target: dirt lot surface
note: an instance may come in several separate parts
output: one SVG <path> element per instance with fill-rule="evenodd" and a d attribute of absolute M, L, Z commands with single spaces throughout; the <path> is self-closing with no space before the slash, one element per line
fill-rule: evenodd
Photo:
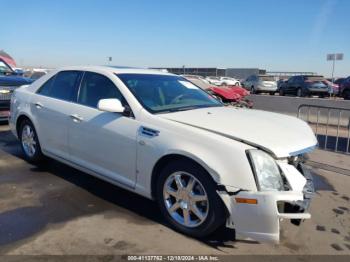
<path fill-rule="evenodd" d="M 0 254 L 49 254 L 53 255 L 70 254 L 213 254 L 345 254 L 350 254 L 350 176 L 331 171 L 314 168 L 313 173 L 315 179 L 317 192 L 311 207 L 312 219 L 304 222 L 299 228 L 286 221 L 282 222 L 282 242 L 278 245 L 261 244 L 253 241 L 235 241 L 233 230 L 222 229 L 206 239 L 197 240 L 182 235 L 171 230 L 162 219 L 155 203 L 144 198 L 126 191 L 52 160 L 48 161 L 45 165 L 38 167 L 29 164 L 23 160 L 19 145 L 8 129 L 8 125 L 0 125 Z M 349 162 L 350 157 L 342 155 L 344 163 Z M 328 156 L 319 153 L 318 161 Z"/>

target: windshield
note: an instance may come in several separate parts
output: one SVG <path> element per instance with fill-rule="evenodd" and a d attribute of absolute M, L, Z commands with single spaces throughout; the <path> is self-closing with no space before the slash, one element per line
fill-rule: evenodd
<path fill-rule="evenodd" d="M 222 104 L 207 93 L 192 83 L 183 78 L 178 76 L 166 75 L 133 74 L 116 74 L 121 80 L 130 90 L 138 100 L 150 113 L 173 112 L 208 107 L 222 106 Z"/>
<path fill-rule="evenodd" d="M 308 76 L 304 78 L 306 79 L 305 80 L 309 81 L 314 82 L 324 81 L 325 79 L 324 77 L 320 76 Z"/>
<path fill-rule="evenodd" d="M 14 72 L 2 61 L 0 61 L 0 74 L 10 74 Z"/>

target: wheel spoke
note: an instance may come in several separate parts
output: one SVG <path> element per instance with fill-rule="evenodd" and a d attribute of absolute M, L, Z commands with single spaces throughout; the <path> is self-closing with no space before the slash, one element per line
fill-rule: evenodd
<path fill-rule="evenodd" d="M 200 211 L 196 205 L 192 205 L 191 207 L 191 211 L 202 221 L 204 218 L 204 213 L 203 215 L 202 211 Z"/>
<path fill-rule="evenodd" d="M 188 209 L 183 209 L 184 224 L 187 226 L 190 224 L 190 214 Z"/>
<path fill-rule="evenodd" d="M 30 131 L 30 130 L 29 126 L 26 126 L 25 131 L 26 137 L 29 137 Z"/>
<path fill-rule="evenodd" d="M 30 147 L 30 151 L 32 155 L 33 154 L 35 153 L 35 148 L 32 144 Z"/>
<path fill-rule="evenodd" d="M 192 201 L 197 202 L 206 201 L 207 199 L 206 195 L 192 195 L 191 198 Z"/>
<path fill-rule="evenodd" d="M 180 207 L 179 203 L 177 202 L 175 202 L 169 209 L 170 212 L 172 213 L 179 209 Z"/>
<path fill-rule="evenodd" d="M 179 190 L 183 188 L 184 188 L 183 183 L 182 185 L 181 175 L 177 175 L 175 176 L 175 180 L 177 187 L 178 191 Z"/>
<path fill-rule="evenodd" d="M 167 186 L 165 190 L 166 193 L 171 196 L 175 197 L 177 200 L 178 196 L 178 192 L 172 188 L 168 186 Z"/>
<path fill-rule="evenodd" d="M 190 178 L 187 184 L 186 188 L 188 192 L 192 192 L 193 187 L 195 183 L 195 181 L 193 177 L 190 177 Z"/>

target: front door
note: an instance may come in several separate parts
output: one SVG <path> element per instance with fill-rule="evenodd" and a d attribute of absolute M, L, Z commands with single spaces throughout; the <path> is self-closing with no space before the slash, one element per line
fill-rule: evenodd
<path fill-rule="evenodd" d="M 119 90 L 109 78 L 103 75 L 91 72 L 85 72 L 79 91 L 77 103 L 73 105 L 71 112 L 72 117 L 69 122 L 68 136 L 70 157 L 73 162 L 94 172 L 129 187 L 134 187 L 136 179 L 136 139 L 139 126 L 138 122 L 133 118 L 118 113 L 104 112 L 97 109 L 99 99 L 116 98 L 120 100 L 125 104 L 126 102 L 123 98 Z"/>

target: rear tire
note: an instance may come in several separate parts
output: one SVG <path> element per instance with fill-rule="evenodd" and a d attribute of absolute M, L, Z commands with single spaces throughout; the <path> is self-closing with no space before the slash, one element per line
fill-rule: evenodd
<path fill-rule="evenodd" d="M 156 197 L 162 214 L 169 224 L 177 231 L 193 237 L 202 237 L 207 236 L 225 223 L 226 217 L 225 207 L 222 201 L 216 191 L 216 185 L 207 172 L 200 166 L 188 160 L 178 160 L 168 164 L 161 172 L 156 185 Z"/>
<path fill-rule="evenodd" d="M 298 87 L 296 95 L 299 97 L 302 97 L 303 95 L 302 90 L 303 89 L 299 88 Z"/>
<path fill-rule="evenodd" d="M 251 93 L 252 94 L 256 94 L 256 92 L 254 86 L 251 86 L 250 94 Z"/>
<path fill-rule="evenodd" d="M 280 89 L 279 91 L 279 95 L 282 96 L 284 96 L 285 95 L 283 89 Z"/>
<path fill-rule="evenodd" d="M 42 161 L 44 157 L 42 153 L 41 149 L 35 128 L 31 121 L 27 119 L 24 119 L 20 124 L 19 132 L 18 134 L 24 156 L 27 161 L 31 163 L 36 164 Z"/>
<path fill-rule="evenodd" d="M 343 91 L 343 96 L 344 100 L 350 100 L 350 90 L 347 90 Z"/>
<path fill-rule="evenodd" d="M 270 95 L 274 96 L 275 94 L 275 92 L 269 92 Z"/>

